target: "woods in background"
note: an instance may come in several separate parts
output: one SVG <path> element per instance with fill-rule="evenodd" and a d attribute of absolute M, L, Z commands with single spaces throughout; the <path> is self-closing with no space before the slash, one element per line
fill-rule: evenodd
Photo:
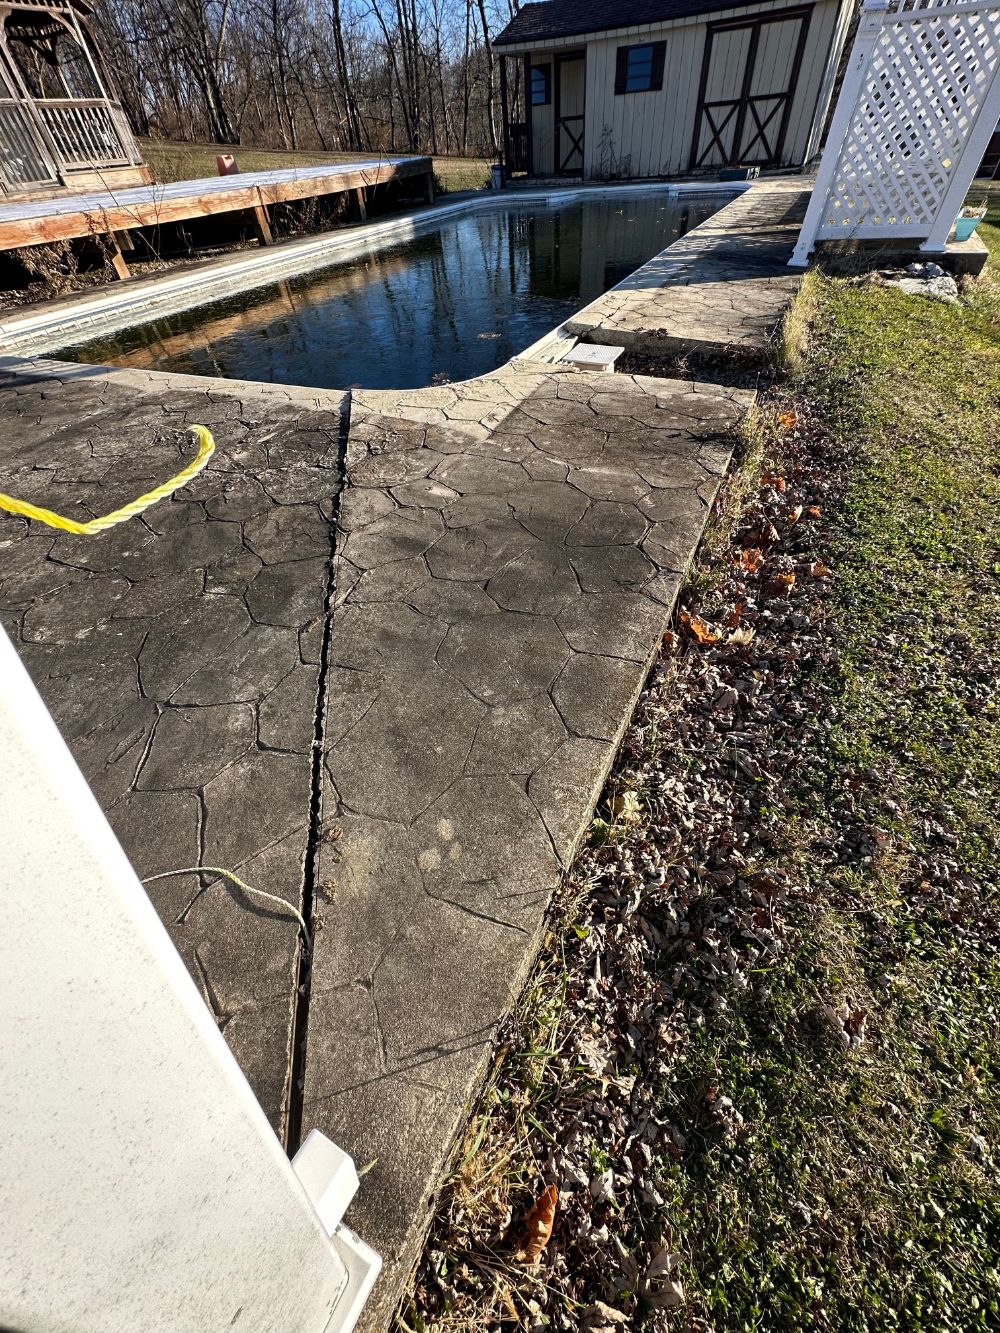
<path fill-rule="evenodd" d="M 518 7 L 517 0 L 97 0 L 95 21 L 133 127 L 143 136 L 298 149 L 419 152 L 436 154 L 495 155 L 501 133 L 498 76 L 491 40 Z"/>

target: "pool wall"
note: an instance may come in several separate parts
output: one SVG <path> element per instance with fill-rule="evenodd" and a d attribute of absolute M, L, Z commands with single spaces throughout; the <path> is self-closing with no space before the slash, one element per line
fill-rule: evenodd
<path fill-rule="evenodd" d="M 479 195 L 331 233 L 290 242 L 279 247 L 243 252 L 177 272 L 131 281 L 125 285 L 9 311 L 0 321 L 0 348 L 5 354 L 37 356 L 80 344 L 245 291 L 365 255 L 407 241 L 455 217 L 482 210 L 527 205 L 554 208 L 588 198 L 629 198 L 652 195 L 667 198 L 720 195 L 730 198 L 754 187 L 739 183 L 660 183 L 559 190 L 505 191 Z M 540 341 L 548 344 L 558 330 Z"/>

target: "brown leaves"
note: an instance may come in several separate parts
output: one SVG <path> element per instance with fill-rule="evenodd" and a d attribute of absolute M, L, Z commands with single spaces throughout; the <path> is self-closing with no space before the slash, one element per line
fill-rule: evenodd
<path fill-rule="evenodd" d="M 783 573 L 776 573 L 770 580 L 768 584 L 768 591 L 776 596 L 788 596 L 797 579 L 793 572 L 785 572 Z"/>
<path fill-rule="evenodd" d="M 682 610 L 679 614 L 680 623 L 699 644 L 711 644 L 719 641 L 720 635 L 701 616 Z"/>
<path fill-rule="evenodd" d="M 742 550 L 736 562 L 739 568 L 749 573 L 757 573 L 763 565 L 765 560 L 764 552 L 757 547 Z"/>
<path fill-rule="evenodd" d="M 762 487 L 769 487 L 778 492 L 784 492 L 786 488 L 786 482 L 783 476 L 774 473 L 764 475 L 761 480 Z"/>
<path fill-rule="evenodd" d="M 525 1264 L 532 1265 L 537 1263 L 544 1249 L 551 1238 L 558 1199 L 558 1191 L 556 1185 L 549 1185 L 542 1192 L 526 1216 L 523 1229 L 521 1244 L 516 1257 Z"/>
<path fill-rule="evenodd" d="M 733 630 L 729 635 L 726 643 L 742 646 L 746 646 L 752 641 L 756 634 L 756 629 L 749 626 L 745 626 Z"/>
<path fill-rule="evenodd" d="M 784 430 L 792 430 L 798 423 L 798 415 L 796 411 L 792 409 L 783 411 L 778 414 L 778 424 Z"/>
<path fill-rule="evenodd" d="M 826 578 L 830 576 L 831 572 L 830 568 L 821 561 L 817 560 L 812 562 L 808 566 L 808 573 L 814 578 Z"/>
<path fill-rule="evenodd" d="M 703 617 L 695 615 L 688 611 L 682 611 L 677 618 L 692 638 L 700 644 L 719 644 L 719 635 Z"/>

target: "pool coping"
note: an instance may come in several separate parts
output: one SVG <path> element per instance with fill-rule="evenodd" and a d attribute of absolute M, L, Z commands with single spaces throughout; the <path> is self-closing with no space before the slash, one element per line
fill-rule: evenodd
<path fill-rule="evenodd" d="M 487 209 L 536 204 L 548 207 L 589 198 L 696 195 L 729 195 L 731 203 L 761 182 L 720 182 L 692 183 L 658 182 L 568 189 L 485 193 L 404 213 L 389 218 L 284 243 L 279 247 L 242 251 L 180 271 L 129 280 L 122 284 L 14 309 L 0 318 L 0 352 L 8 355 L 43 356 L 165 316 L 209 304 L 239 292 L 267 286 L 412 239 L 450 219 Z M 554 330 L 519 354 L 523 358 L 551 336 Z"/>

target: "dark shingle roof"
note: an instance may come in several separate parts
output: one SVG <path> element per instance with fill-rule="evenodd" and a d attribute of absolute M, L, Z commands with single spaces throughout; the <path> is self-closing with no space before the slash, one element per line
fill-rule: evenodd
<path fill-rule="evenodd" d="M 536 40 L 587 34 L 645 24 L 664 22 L 733 7 L 733 0 L 543 0 L 524 5 L 494 41 L 495 46 L 521 44 Z"/>

